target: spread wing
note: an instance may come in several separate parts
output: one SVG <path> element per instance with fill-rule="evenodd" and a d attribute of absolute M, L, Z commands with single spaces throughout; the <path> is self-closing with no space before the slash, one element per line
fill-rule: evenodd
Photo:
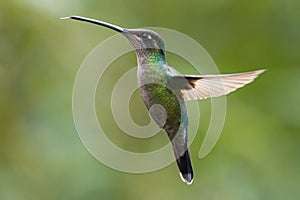
<path fill-rule="evenodd" d="M 183 84 L 180 87 L 181 92 L 185 100 L 197 100 L 220 96 L 225 95 L 252 82 L 257 76 L 266 70 L 258 70 L 249 72 L 232 74 L 216 75 L 198 75 L 200 76 L 194 75 L 182 75 L 174 76 L 173 83 L 178 82 L 176 83 Z"/>

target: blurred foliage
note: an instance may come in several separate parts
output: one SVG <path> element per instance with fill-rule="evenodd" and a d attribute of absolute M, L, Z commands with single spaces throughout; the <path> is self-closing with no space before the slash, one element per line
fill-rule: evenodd
<path fill-rule="evenodd" d="M 72 1 L 43 0 L 7 1 L 3 0 L 0 9 L 0 176 L 0 199 L 172 199 L 273 199 L 300 199 L 299 187 L 300 183 L 300 109 L 299 105 L 300 99 L 300 50 L 300 1 L 294 0 L 281 1 L 277 0 L 228 1 L 224 0 L 204 1 L 189 0 L 185 1 L 132 1 L 110 0 Z M 251 85 L 228 96 L 228 102 L 226 123 L 221 137 L 213 151 L 204 160 L 199 160 L 197 155 L 202 141 L 205 128 L 201 127 L 191 149 L 196 178 L 190 187 L 180 181 L 175 163 L 159 171 L 146 174 L 127 174 L 110 169 L 97 161 L 85 150 L 76 132 L 72 116 L 72 89 L 77 70 L 88 52 L 100 42 L 113 35 L 113 31 L 86 24 L 62 21 L 58 18 L 75 14 L 99 19 L 132 28 L 152 26 L 170 28 L 189 35 L 205 47 L 223 73 L 247 71 L 260 68 L 268 68 L 267 72 Z M 136 65 L 134 55 L 130 54 L 112 64 L 116 67 L 125 63 L 122 70 L 115 70 L 107 73 L 113 75 L 122 73 Z M 133 117 L 143 123 L 150 119 L 137 94 L 133 96 L 139 110 L 131 109 Z M 118 135 L 119 131 L 108 116 L 104 125 Z M 111 117 L 110 110 L 99 102 L 98 112 Z M 199 106 L 206 112 L 209 101 L 202 101 Z M 160 136 L 161 145 L 167 141 L 165 136 Z M 205 122 L 209 121 L 209 113 L 203 116 Z M 113 88 L 108 83 L 107 90 Z M 168 61 L 175 65 L 176 61 Z M 112 136 L 115 141 L 119 138 Z"/>

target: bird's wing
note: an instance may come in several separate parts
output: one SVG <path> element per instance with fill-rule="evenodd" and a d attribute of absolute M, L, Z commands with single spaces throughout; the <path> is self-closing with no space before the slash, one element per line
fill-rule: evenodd
<path fill-rule="evenodd" d="M 257 76 L 266 70 L 258 70 L 249 72 L 232 74 L 216 75 L 177 75 L 173 76 L 170 83 L 180 90 L 185 100 L 197 100 L 220 96 L 225 95 L 252 82 Z"/>

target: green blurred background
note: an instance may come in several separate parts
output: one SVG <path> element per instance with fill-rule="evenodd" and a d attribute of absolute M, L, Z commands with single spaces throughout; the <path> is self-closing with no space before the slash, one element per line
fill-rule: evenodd
<path fill-rule="evenodd" d="M 300 52 L 300 1 L 294 0 L 279 1 L 275 0 L 230 1 L 224 0 L 208 1 L 186 0 L 188 1 L 155 0 L 146 2 L 138 1 L 104 0 L 100 1 L 16 0 L 7 1 L 3 0 L 0 7 L 0 177 L 0 199 L 175 199 L 244 199 L 248 200 L 265 199 L 300 199 L 300 105 Z M 99 43 L 115 33 L 108 29 L 72 21 L 62 21 L 58 18 L 73 14 L 86 16 L 132 28 L 149 26 L 169 28 L 185 33 L 203 45 L 212 57 L 223 74 L 265 68 L 269 70 L 252 84 L 228 96 L 227 116 L 224 130 L 214 150 L 205 159 L 199 160 L 198 154 L 209 119 L 209 101 L 200 102 L 201 113 L 203 121 L 196 138 L 191 146 L 195 175 L 194 183 L 189 187 L 181 181 L 175 163 L 159 171 L 146 174 L 127 174 L 106 167 L 91 156 L 80 141 L 76 131 L 72 116 L 72 89 L 77 70 L 88 52 Z M 110 110 L 99 99 L 98 111 L 103 119 L 102 123 L 110 130 L 112 139 L 126 146 L 132 144 L 136 150 L 145 148 L 138 146 L 140 140 L 128 141 L 122 135 L 122 141 L 118 140 L 118 135 L 123 134 L 116 127 L 112 119 Z M 99 94 L 106 98 L 116 78 L 137 64 L 133 53 L 117 60 L 107 74 L 112 76 L 111 84 L 107 78 L 107 93 Z M 136 93 L 131 103 L 140 109 L 131 108 L 133 118 L 140 124 L 147 123 L 149 119 L 145 109 Z M 185 62 L 171 55 L 168 60 L 180 71 L 189 73 L 180 67 Z M 167 138 L 162 134 L 155 139 L 164 144 Z"/>

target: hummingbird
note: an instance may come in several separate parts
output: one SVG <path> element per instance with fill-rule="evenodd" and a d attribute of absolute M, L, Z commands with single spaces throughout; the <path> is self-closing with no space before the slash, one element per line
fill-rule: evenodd
<path fill-rule="evenodd" d="M 166 49 L 164 41 L 158 33 L 147 29 L 129 29 L 120 27 L 106 22 L 79 16 L 68 16 L 60 19 L 72 19 L 87 22 L 106 27 L 120 33 L 126 37 L 135 49 L 138 64 L 137 77 L 140 94 L 151 116 L 160 128 L 164 129 L 167 134 L 172 146 L 180 174 L 181 179 L 189 185 L 192 183 L 194 176 L 190 155 L 188 143 L 188 115 L 185 101 L 196 100 L 200 100 L 225 95 L 252 82 L 257 76 L 265 71 L 265 69 L 241 73 L 209 75 L 183 75 L 178 72 L 167 64 L 166 55 Z"/>

